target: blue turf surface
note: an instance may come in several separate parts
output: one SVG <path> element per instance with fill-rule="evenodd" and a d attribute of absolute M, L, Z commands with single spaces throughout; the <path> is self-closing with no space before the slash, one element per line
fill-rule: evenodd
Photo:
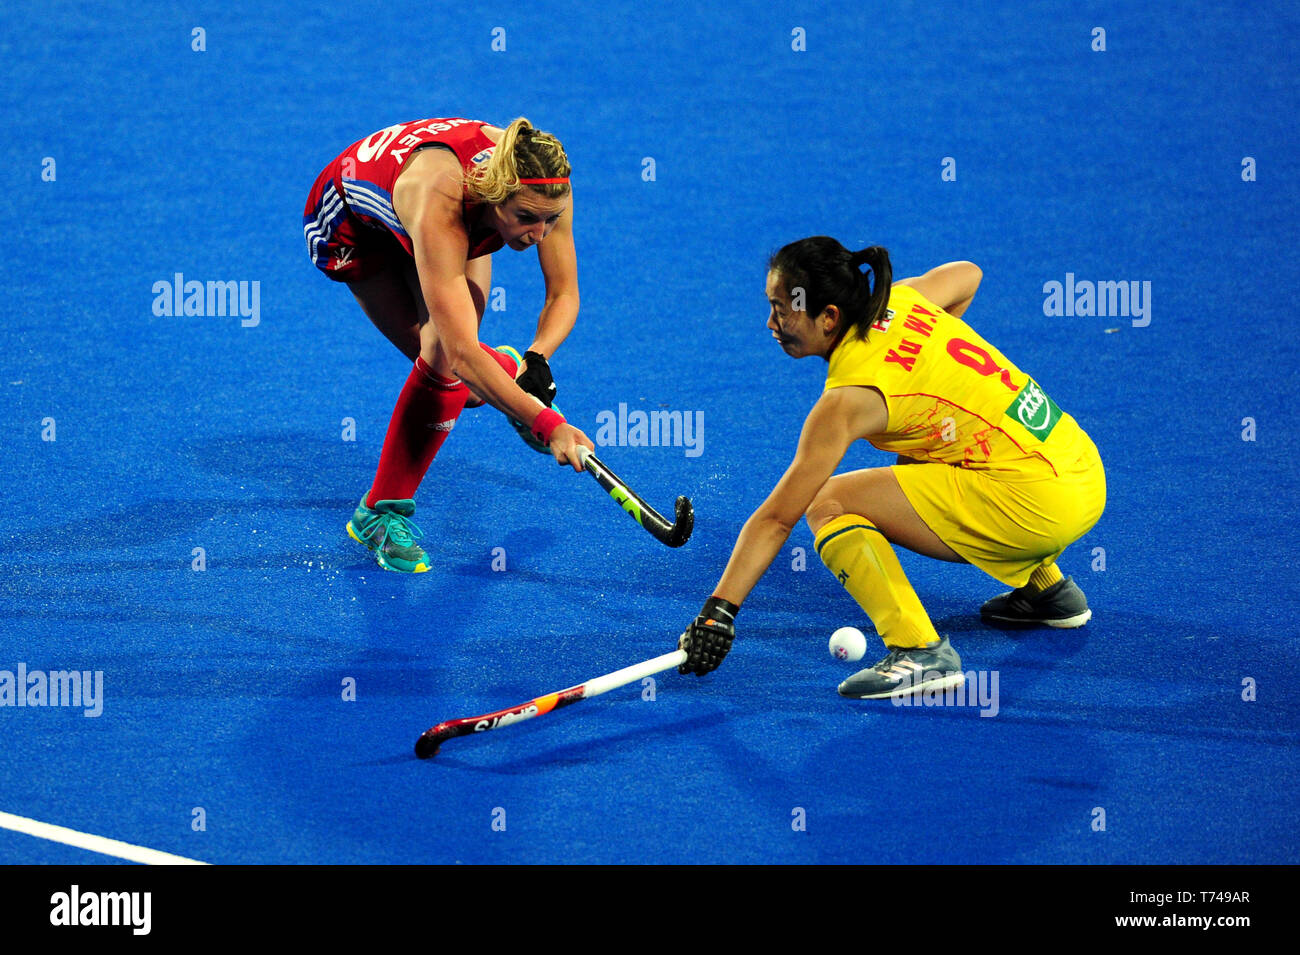
<path fill-rule="evenodd" d="M 1295 465 L 1293 399 L 1300 377 L 1291 294 L 1297 233 L 1297 9 L 1291 4 L 893 4 L 601 4 L 480 4 L 23 3 L 0 12 L 0 152 L 9 267 L 0 386 L 0 472 L 7 520 L 0 536 L 0 668 L 103 670 L 104 713 L 0 707 L 0 810 L 213 862 L 1298 862 Z M 735 535 L 787 464 L 825 365 L 786 360 L 764 331 L 764 258 L 780 244 L 815 232 L 889 247 L 899 276 L 965 257 L 981 264 L 986 279 L 967 317 L 1093 434 L 1106 462 L 1110 502 L 1101 521 L 1062 561 L 1083 585 L 1097 616 L 1082 631 L 1013 634 L 980 626 L 976 608 L 1002 587 L 976 570 L 901 556 L 931 614 L 971 667 L 1000 672 L 1000 713 L 845 702 L 833 690 L 848 670 L 825 654 L 830 630 L 863 618 L 815 557 L 799 572 L 792 547 L 812 548 L 803 525 L 744 608 L 734 653 L 706 680 L 664 674 L 650 703 L 633 687 L 531 723 L 448 744 L 433 763 L 410 755 L 415 736 L 437 720 L 499 708 L 669 650 L 717 579 Z M 593 485 L 529 452 L 491 409 L 467 412 L 416 498 L 435 569 L 419 578 L 382 572 L 342 528 L 370 479 L 405 366 L 347 295 L 308 264 L 298 219 L 314 175 L 349 142 L 391 123 L 440 114 L 506 121 L 521 113 L 562 138 L 573 161 L 583 314 L 554 363 L 563 408 L 590 434 L 602 409 L 703 410 L 704 449 L 609 447 L 601 456 L 665 510 L 679 491 L 693 496 L 699 522 L 689 545 L 671 552 L 638 531 Z M 179 272 L 192 279 L 260 281 L 260 319 L 154 316 L 152 285 Z M 1152 282 L 1151 321 L 1043 315 L 1043 284 L 1077 278 Z M 484 340 L 526 345 L 542 298 L 536 263 L 503 249 L 493 266 L 508 307 L 485 318 Z M 0 830 L 2 862 L 108 861 L 103 857 Z M 864 446 L 843 467 L 888 463 Z M 942 157 L 956 159 L 957 181 L 940 181 Z M 1257 160 L 1258 181 L 1241 180 L 1244 156 Z M 190 570 L 193 547 L 206 549 L 207 571 Z M 1089 49 L 1095 26 L 1106 28 L 1106 52 Z"/>

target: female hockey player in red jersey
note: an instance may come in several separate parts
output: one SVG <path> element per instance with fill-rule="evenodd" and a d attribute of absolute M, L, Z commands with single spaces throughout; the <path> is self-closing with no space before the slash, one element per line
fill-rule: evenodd
<path fill-rule="evenodd" d="M 414 493 L 465 405 L 488 403 L 502 412 L 531 446 L 580 471 L 579 445 L 594 449 L 592 442 L 551 407 L 555 389 L 547 361 L 574 327 L 579 306 L 568 159 L 560 142 L 520 117 L 503 129 L 475 120 L 448 118 L 409 122 L 382 129 L 348 147 L 323 170 L 311 190 L 304 213 L 304 232 L 313 263 L 331 279 L 346 283 L 370 321 L 414 364 L 394 408 L 374 481 L 346 527 L 349 534 L 372 550 L 385 569 L 414 573 L 428 570 L 428 555 L 416 542 Z M 547 291 L 535 338 L 523 356 L 506 346 L 491 350 L 478 342 L 478 331 L 491 285 L 491 253 L 505 245 L 520 252 L 536 247 Z"/>

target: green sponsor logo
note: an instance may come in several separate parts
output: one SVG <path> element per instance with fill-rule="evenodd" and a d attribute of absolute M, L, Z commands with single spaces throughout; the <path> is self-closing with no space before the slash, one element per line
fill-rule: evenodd
<path fill-rule="evenodd" d="M 1014 419 L 1033 435 L 1041 441 L 1045 441 L 1062 416 L 1061 410 L 1041 389 L 1031 378 L 1018 393 L 1012 404 L 1006 411 L 1006 415 Z"/>
<path fill-rule="evenodd" d="M 635 519 L 639 525 L 642 523 L 642 517 L 638 505 L 627 494 L 624 490 L 616 486 L 610 489 L 609 493 L 611 497 L 621 505 L 623 509 Z"/>

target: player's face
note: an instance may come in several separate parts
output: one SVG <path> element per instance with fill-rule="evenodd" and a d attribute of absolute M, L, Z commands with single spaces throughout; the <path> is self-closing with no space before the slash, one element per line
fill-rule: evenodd
<path fill-rule="evenodd" d="M 792 357 L 800 358 L 812 355 L 826 355 L 832 340 L 825 333 L 824 322 L 813 321 L 804 311 L 793 309 L 791 293 L 780 273 L 773 271 L 767 275 L 766 292 L 770 307 L 767 326 L 784 351 Z"/>
<path fill-rule="evenodd" d="M 506 245 L 517 251 L 522 251 L 540 243 L 552 230 L 568 206 L 568 198 L 550 199 L 531 189 L 525 188 L 503 204 L 492 209 L 496 218 L 495 226 Z"/>

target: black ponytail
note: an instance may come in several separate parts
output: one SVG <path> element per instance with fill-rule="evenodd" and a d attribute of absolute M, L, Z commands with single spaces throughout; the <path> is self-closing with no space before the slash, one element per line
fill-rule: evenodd
<path fill-rule="evenodd" d="M 892 281 L 892 270 L 887 249 L 875 245 L 851 254 L 838 240 L 824 236 L 815 236 L 787 244 L 770 258 L 768 268 L 781 274 L 788 294 L 793 298 L 795 289 L 803 289 L 804 312 L 814 318 L 832 303 L 839 308 L 845 319 L 840 337 L 852 330 L 865 337 L 870 325 L 885 315 Z M 863 265 L 869 266 L 869 274 L 861 270 Z"/>
<path fill-rule="evenodd" d="M 873 282 L 865 310 L 866 314 L 860 321 L 853 324 L 865 338 L 869 326 L 885 317 L 892 283 L 892 267 L 887 250 L 883 247 L 873 246 L 854 254 L 855 266 L 864 264 L 870 267 Z M 865 284 L 868 280 L 864 273 L 863 280 Z"/>

